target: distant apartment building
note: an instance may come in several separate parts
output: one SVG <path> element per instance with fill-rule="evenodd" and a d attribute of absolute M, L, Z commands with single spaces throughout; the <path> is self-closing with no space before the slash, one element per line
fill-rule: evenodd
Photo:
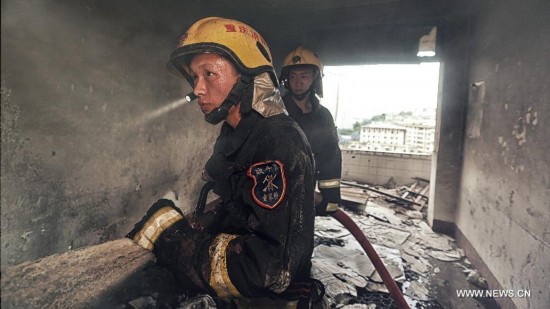
<path fill-rule="evenodd" d="M 362 126 L 360 134 L 360 143 L 366 150 L 377 151 L 392 151 L 400 148 L 405 144 L 406 132 L 406 128 L 388 123 L 374 123 Z"/>
<path fill-rule="evenodd" d="M 417 153 L 430 154 L 433 150 L 435 126 L 425 123 L 420 124 L 414 123 L 394 124 L 386 122 L 378 122 L 362 126 L 361 129 L 359 142 L 350 143 L 347 148 L 350 149 L 387 152 L 410 153 Z"/>
<path fill-rule="evenodd" d="M 422 152 L 431 153 L 434 148 L 434 141 L 435 125 L 421 124 L 407 124 L 403 126 L 405 126 L 407 131 L 405 144 L 412 147 L 418 152 Z"/>

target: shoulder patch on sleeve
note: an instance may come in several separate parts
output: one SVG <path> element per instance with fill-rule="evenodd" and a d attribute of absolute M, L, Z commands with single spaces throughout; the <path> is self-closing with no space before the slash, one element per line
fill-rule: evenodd
<path fill-rule="evenodd" d="M 262 207 L 268 209 L 274 209 L 281 203 L 285 196 L 287 188 L 286 187 L 286 177 L 284 171 L 284 165 L 278 160 L 270 160 L 256 163 L 249 167 L 247 173 L 248 176 L 253 179 L 254 183 L 251 192 L 252 197 L 257 204 Z"/>

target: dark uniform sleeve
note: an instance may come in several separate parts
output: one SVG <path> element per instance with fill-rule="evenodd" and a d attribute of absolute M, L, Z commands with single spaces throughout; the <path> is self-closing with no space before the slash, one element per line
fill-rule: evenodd
<path fill-rule="evenodd" d="M 312 157 L 303 135 L 292 125 L 291 130 L 278 132 L 277 136 L 286 138 L 270 138 L 268 133 L 264 135 L 265 142 L 259 141 L 253 162 L 241 171 L 232 175 L 229 182 L 233 188 L 231 197 L 224 202 L 224 206 L 231 215 L 229 219 L 235 226 L 218 233 L 206 233 L 193 230 L 189 223 L 184 238 L 179 241 L 183 245 L 173 257 L 175 260 L 164 264 L 170 264 L 182 281 L 192 282 L 200 290 L 206 290 L 220 297 L 262 297 L 283 293 L 290 283 L 308 278 L 310 262 L 313 246 L 314 213 L 313 198 L 314 179 Z"/>
<path fill-rule="evenodd" d="M 315 162 L 316 168 L 318 172 L 317 177 L 318 183 L 318 187 L 322 194 L 324 205 L 327 205 L 327 210 L 336 207 L 340 204 L 340 189 L 342 162 L 342 157 L 339 145 L 337 131 L 332 117 L 329 111 L 325 109 L 321 110 L 323 113 L 319 125 L 320 128 L 324 128 L 326 131 L 323 150 L 317 153 L 316 152 Z"/>
<path fill-rule="evenodd" d="M 265 296 L 266 290 L 278 294 L 283 292 L 291 282 L 295 281 L 304 274 L 300 273 L 309 263 L 312 250 L 314 213 L 313 208 L 313 180 L 312 169 L 309 173 L 311 179 L 307 185 L 312 189 L 307 190 L 304 181 L 304 175 L 308 174 L 304 168 L 308 165 L 308 161 L 304 153 L 299 153 L 293 158 L 274 161 L 269 160 L 258 163 L 249 170 L 249 175 L 254 174 L 254 169 L 262 170 L 278 164 L 282 167 L 281 171 L 266 176 L 281 177 L 281 181 L 274 182 L 278 187 L 278 191 L 269 191 L 269 181 L 262 175 L 253 176 L 246 181 L 243 192 L 243 207 L 249 207 L 253 211 L 249 217 L 249 226 L 251 234 L 244 236 L 237 237 L 226 247 L 221 246 L 215 249 L 219 255 L 226 254 L 227 264 L 227 269 L 218 268 L 218 279 L 228 279 L 212 281 L 212 286 L 216 287 L 216 291 L 227 291 L 233 284 L 238 294 L 250 297 Z M 276 198 L 270 201 L 270 194 L 276 193 L 280 196 L 280 203 L 274 204 Z"/>

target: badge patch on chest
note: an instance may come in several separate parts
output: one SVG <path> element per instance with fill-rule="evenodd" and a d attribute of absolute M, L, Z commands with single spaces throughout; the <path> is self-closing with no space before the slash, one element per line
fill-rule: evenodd
<path fill-rule="evenodd" d="M 256 163 L 249 167 L 247 174 L 249 177 L 253 179 L 254 183 L 251 194 L 255 202 L 263 208 L 272 209 L 276 208 L 282 201 L 286 193 L 286 180 L 284 172 L 284 167 L 281 161 L 276 160 L 274 161 L 267 161 Z"/>

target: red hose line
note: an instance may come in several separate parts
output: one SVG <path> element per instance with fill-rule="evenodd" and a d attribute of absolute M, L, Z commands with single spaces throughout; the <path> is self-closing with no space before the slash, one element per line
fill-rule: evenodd
<path fill-rule="evenodd" d="M 331 215 L 339 222 L 347 229 L 348 229 L 360 244 L 365 251 L 367 255 L 380 275 L 384 283 L 388 289 L 398 308 L 403 309 L 411 309 L 404 298 L 402 293 L 373 247 L 365 235 L 357 225 L 346 213 L 339 209 Z"/>

